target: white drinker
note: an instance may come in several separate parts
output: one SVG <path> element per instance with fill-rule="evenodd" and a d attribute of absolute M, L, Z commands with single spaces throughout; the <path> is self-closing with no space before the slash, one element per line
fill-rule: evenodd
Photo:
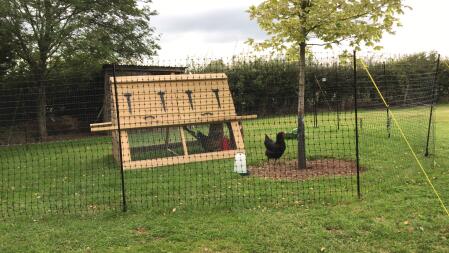
<path fill-rule="evenodd" d="M 247 174 L 246 159 L 246 155 L 243 153 L 238 153 L 235 155 L 234 172 L 241 174 Z"/>

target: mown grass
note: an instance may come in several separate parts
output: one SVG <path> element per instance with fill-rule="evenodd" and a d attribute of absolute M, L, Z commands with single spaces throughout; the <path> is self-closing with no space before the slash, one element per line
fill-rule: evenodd
<path fill-rule="evenodd" d="M 68 210 L 76 205 L 80 209 L 120 208 L 120 196 L 117 170 L 111 170 L 109 139 L 76 141 L 49 145 L 45 152 L 38 146 L 19 147 L 12 153 L 0 153 L 3 163 L 26 168 L 18 175 L 2 169 L 2 178 L 15 175 L 17 182 L 12 190 L 2 182 L 2 194 L 8 193 L 7 201 L 15 201 L 16 211 L 29 210 L 29 204 L 38 209 L 35 215 L 7 219 L 0 226 L 0 252 L 52 251 L 107 252 L 302 252 L 310 251 L 349 252 L 449 252 L 449 218 L 443 212 L 420 171 L 400 137 L 397 129 L 393 128 L 391 138 L 386 138 L 385 111 L 361 111 L 361 161 L 366 170 L 362 175 L 363 199 L 355 199 L 355 177 L 331 177 L 303 182 L 283 182 L 262 180 L 250 177 L 241 178 L 228 169 L 232 161 L 203 163 L 203 167 L 188 165 L 181 168 L 172 167 L 154 171 L 144 170 L 126 174 L 129 188 L 130 211 L 124 214 L 117 211 L 96 211 L 51 216 L 46 213 L 48 208 Z M 440 106 L 437 116 L 437 140 L 436 165 L 431 167 L 433 159 L 423 158 L 427 108 L 395 111 L 398 119 L 444 200 L 449 201 L 448 185 L 449 147 L 449 106 Z M 353 120 L 342 121 L 342 127 L 338 132 L 332 127 L 335 122 L 332 114 L 323 114 L 320 121 L 322 125 L 308 133 L 309 158 L 321 156 L 343 158 L 350 158 L 354 156 Z M 272 133 L 294 127 L 294 118 L 276 118 L 282 124 L 272 125 L 273 119 L 263 119 L 245 126 L 245 138 L 253 140 L 246 143 L 247 149 L 254 151 L 247 156 L 250 164 L 259 163 L 263 156 L 260 143 L 266 131 Z M 51 196 L 28 195 L 23 192 L 52 189 Z M 290 140 L 286 158 L 294 158 L 295 142 Z M 92 159 L 86 161 L 77 160 L 70 153 L 74 150 Z M 60 152 L 58 157 L 43 156 L 51 152 Z M 23 148 L 28 150 L 29 157 L 24 157 Z M 2 212 L 15 211 L 3 206 Z M 66 168 L 67 164 L 75 164 L 73 168 Z M 30 168 L 29 161 L 36 162 Z M 82 175 L 83 180 L 74 180 Z M 156 204 L 162 207 L 156 210 Z"/>

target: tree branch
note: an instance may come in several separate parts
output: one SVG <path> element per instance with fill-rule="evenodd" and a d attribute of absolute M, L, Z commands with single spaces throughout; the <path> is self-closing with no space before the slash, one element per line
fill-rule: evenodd
<path fill-rule="evenodd" d="M 25 8 L 26 15 L 24 15 L 24 17 L 28 17 L 27 20 L 30 24 L 31 27 L 33 31 L 33 34 L 37 35 L 38 34 L 40 35 L 39 27 L 38 24 L 35 23 L 33 19 L 33 16 L 26 3 L 23 6 L 24 10 Z M 18 8 L 17 6 L 18 11 L 21 11 L 19 6 Z M 37 40 L 41 39 L 39 37 L 35 39 L 39 39 Z M 39 17 L 40 19 L 40 14 Z"/>

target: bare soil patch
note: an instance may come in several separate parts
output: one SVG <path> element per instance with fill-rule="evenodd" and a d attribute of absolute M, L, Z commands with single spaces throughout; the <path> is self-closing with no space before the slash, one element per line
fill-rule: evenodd
<path fill-rule="evenodd" d="M 305 180 L 318 177 L 329 176 L 347 176 L 356 175 L 356 162 L 354 161 L 339 160 L 333 159 L 324 159 L 318 160 L 307 161 L 307 168 L 304 170 L 297 170 L 297 160 L 276 162 L 271 161 L 258 166 L 250 166 L 249 171 L 250 175 L 267 179 L 288 180 Z"/>

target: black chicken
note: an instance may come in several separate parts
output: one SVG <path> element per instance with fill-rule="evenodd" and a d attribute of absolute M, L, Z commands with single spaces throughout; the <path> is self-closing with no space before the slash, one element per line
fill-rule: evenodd
<path fill-rule="evenodd" d="M 265 139 L 264 144 L 266 148 L 266 152 L 265 153 L 269 161 L 271 159 L 277 160 L 281 157 L 286 149 L 285 137 L 285 133 L 283 132 L 279 132 L 276 136 L 276 142 L 274 142 L 267 136 L 269 135 L 265 135 Z"/>

